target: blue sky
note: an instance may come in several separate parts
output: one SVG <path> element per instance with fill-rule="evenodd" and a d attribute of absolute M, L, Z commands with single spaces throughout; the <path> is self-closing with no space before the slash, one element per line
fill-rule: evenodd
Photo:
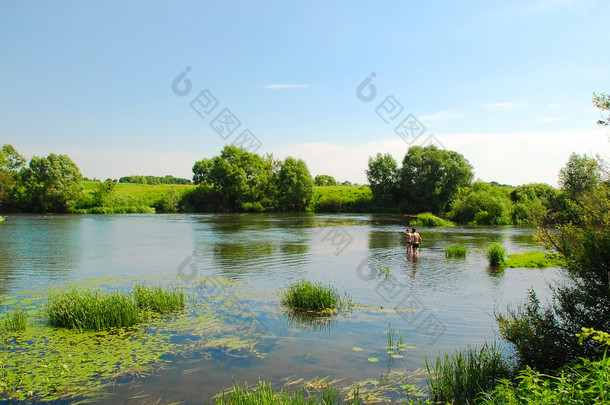
<path fill-rule="evenodd" d="M 594 124 L 601 114 L 591 106 L 592 92 L 610 92 L 610 32 L 607 28 L 610 6 L 608 1 L 532 0 L 499 2 L 311 1 L 146 2 L 142 1 L 2 1 L 0 9 L 0 143 L 11 143 L 25 156 L 67 153 L 88 177 L 113 178 L 133 174 L 172 175 L 191 178 L 191 167 L 196 160 L 218 154 L 224 145 L 236 142 L 243 131 L 250 130 L 251 149 L 283 158 L 289 155 L 306 160 L 312 174 L 330 174 L 341 180 L 364 183 L 368 156 L 390 152 L 400 162 L 410 146 L 433 140 L 440 146 L 460 152 L 473 164 L 477 178 L 516 185 L 539 181 L 556 185 L 558 172 L 572 152 L 609 154 L 609 130 Z M 404 140 L 394 130 L 410 114 L 426 128 L 419 137 Z M 241 123 L 232 133 L 214 130 L 210 123 L 225 110 Z M 365 102 L 357 96 L 357 87 L 374 72 L 375 99 Z M 172 82 L 184 71 L 192 89 L 181 97 L 172 90 Z M 209 104 L 198 115 L 190 104 L 197 99 Z M 178 79 L 178 89 L 185 89 L 186 82 Z M 198 98 L 205 89 L 212 98 Z"/>

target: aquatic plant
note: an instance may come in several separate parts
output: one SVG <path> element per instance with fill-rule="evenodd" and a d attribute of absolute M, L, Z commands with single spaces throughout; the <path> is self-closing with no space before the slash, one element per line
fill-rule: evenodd
<path fill-rule="evenodd" d="M 482 393 L 491 391 L 499 384 L 499 380 L 511 377 L 511 368 L 507 361 L 502 355 L 502 349 L 495 345 L 491 346 L 486 344 L 479 349 L 473 348 L 457 352 L 453 355 L 446 354 L 444 358 L 438 357 L 435 365 L 431 367 L 426 357 L 426 364 L 429 374 L 429 384 L 434 401 L 448 402 L 459 404 L 471 404 Z"/>
<path fill-rule="evenodd" d="M 165 289 L 161 286 L 154 286 L 137 283 L 134 287 L 134 295 L 137 305 L 140 309 L 162 313 L 166 313 L 178 309 L 183 309 L 185 303 L 184 292 L 177 289 Z"/>
<path fill-rule="evenodd" d="M 6 221 L 5 220 L 5 218 L 4 217 L 0 215 L 0 222 Z"/>
<path fill-rule="evenodd" d="M 342 299 L 336 288 L 319 283 L 313 283 L 307 280 L 303 279 L 286 287 L 282 292 L 283 298 L 282 303 L 293 309 L 308 311 L 318 311 L 338 309 L 345 304 L 349 304 L 351 301 L 347 295 Z"/>
<path fill-rule="evenodd" d="M 454 226 L 453 222 L 440 218 L 431 213 L 427 212 L 427 213 L 418 214 L 415 223 L 416 225 L 420 226 L 435 227 L 439 227 Z"/>
<path fill-rule="evenodd" d="M 529 251 L 531 252 L 520 253 L 516 253 L 508 255 L 508 259 L 502 266 L 512 268 L 543 268 L 563 265 L 565 261 L 558 257 L 558 256 L 539 251 Z"/>
<path fill-rule="evenodd" d="M 563 368 L 560 372 L 554 375 L 546 375 L 528 368 L 520 372 L 514 383 L 504 378 L 500 383 L 491 393 L 486 393 L 480 397 L 479 404 L 492 405 L 525 403 L 534 404 L 605 404 L 610 403 L 610 360 L 607 356 L 607 347 L 601 360 L 582 359 L 575 365 Z M 581 345 L 584 339 L 591 337 L 604 345 L 610 346 L 610 334 L 582 327 L 583 333 L 577 334 Z"/>
<path fill-rule="evenodd" d="M 505 261 L 506 251 L 499 243 L 493 243 L 487 248 L 486 255 L 491 266 L 500 266 L 504 265 Z"/>
<path fill-rule="evenodd" d="M 230 392 L 224 392 L 214 398 L 214 405 L 248 405 L 252 404 L 263 405 L 308 405 L 325 404 L 330 405 L 343 403 L 340 392 L 329 384 L 322 388 L 313 391 L 313 392 L 306 390 L 304 384 L 292 391 L 283 388 L 276 392 L 271 383 L 260 381 L 255 387 L 248 387 L 247 381 L 242 388 L 238 383 L 234 383 L 233 388 Z M 361 403 L 359 397 L 356 398 L 348 403 L 356 405 Z"/>
<path fill-rule="evenodd" d="M 467 249 L 465 245 L 461 244 L 456 244 L 452 245 L 449 245 L 445 247 L 445 256 L 448 258 L 465 258 L 467 254 Z"/>
<path fill-rule="evenodd" d="M 21 309 L 15 309 L 4 314 L 0 321 L 0 329 L 4 332 L 22 332 L 26 330 L 27 322 L 27 317 L 26 312 Z"/>
<path fill-rule="evenodd" d="M 126 327 L 134 325 L 140 321 L 140 315 L 138 306 L 133 296 L 122 292 L 106 293 L 99 291 L 86 290 L 82 291 L 70 290 L 64 292 L 54 293 L 49 296 L 48 301 L 43 310 L 51 325 L 74 329 L 101 330 L 116 327 Z"/>

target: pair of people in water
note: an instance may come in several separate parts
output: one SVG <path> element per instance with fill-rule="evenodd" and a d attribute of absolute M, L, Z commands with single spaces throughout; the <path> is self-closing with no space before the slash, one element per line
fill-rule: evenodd
<path fill-rule="evenodd" d="M 417 257 L 419 253 L 419 245 L 422 241 L 421 235 L 417 232 L 415 228 L 410 229 L 408 228 L 403 232 L 408 236 L 407 245 L 407 254 L 412 254 Z"/>

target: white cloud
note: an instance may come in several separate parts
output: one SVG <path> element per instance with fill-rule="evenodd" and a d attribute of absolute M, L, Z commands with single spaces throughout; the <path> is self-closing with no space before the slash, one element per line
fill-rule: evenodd
<path fill-rule="evenodd" d="M 495 103 L 485 104 L 481 107 L 489 109 L 506 110 L 513 110 L 522 108 L 526 106 L 526 103 L 516 102 L 512 102 L 506 101 L 508 102 L 501 102 Z"/>
<path fill-rule="evenodd" d="M 268 84 L 261 87 L 264 89 L 269 89 L 273 90 L 288 89 L 303 88 L 307 88 L 311 86 L 308 84 Z"/>
<path fill-rule="evenodd" d="M 450 109 L 443 110 L 430 115 L 421 116 L 420 119 L 422 121 L 443 121 L 456 119 L 463 118 L 463 114 L 453 108 L 448 108 Z"/>

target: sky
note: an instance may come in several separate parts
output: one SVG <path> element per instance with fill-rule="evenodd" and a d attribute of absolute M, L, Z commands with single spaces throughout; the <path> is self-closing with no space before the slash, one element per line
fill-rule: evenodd
<path fill-rule="evenodd" d="M 86 177 L 105 179 L 137 174 L 191 178 L 193 162 L 219 154 L 225 144 L 236 144 L 258 154 L 271 154 L 280 160 L 288 156 L 304 159 L 313 175 L 328 174 L 340 181 L 366 183 L 367 160 L 378 153 L 390 153 L 400 165 L 410 146 L 431 144 L 461 153 L 472 165 L 477 179 L 515 185 L 541 182 L 557 186 L 557 175 L 572 153 L 610 155 L 610 129 L 596 125 L 601 113 L 591 103 L 593 93 L 610 92 L 610 29 L 610 4 L 607 0 L 439 1 L 181 1 L 4 1 L 0 2 L 0 144 L 11 144 L 25 157 L 68 154 Z"/>

